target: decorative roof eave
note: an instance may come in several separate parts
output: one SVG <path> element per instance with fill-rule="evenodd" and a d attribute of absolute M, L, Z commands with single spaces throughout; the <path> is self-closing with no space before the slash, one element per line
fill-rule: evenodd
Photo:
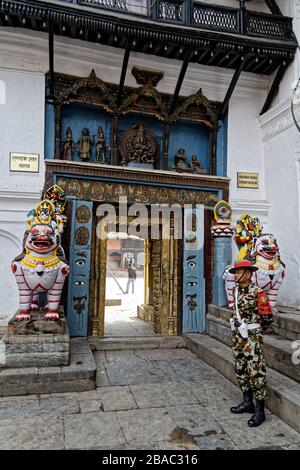
<path fill-rule="evenodd" d="M 88 77 L 76 77 L 64 74 L 54 73 L 54 88 L 56 104 L 60 106 L 76 102 L 81 103 L 88 103 L 93 105 L 102 107 L 111 114 L 118 115 L 134 112 L 143 113 L 138 110 L 138 101 L 142 97 L 154 100 L 156 106 L 150 106 L 151 110 L 145 108 L 144 112 L 147 114 L 153 114 L 160 120 L 166 123 L 173 123 L 179 119 L 184 120 L 190 120 L 192 115 L 193 121 L 200 122 L 212 130 L 216 128 L 218 120 L 218 114 L 221 108 L 221 104 L 207 99 L 202 93 L 201 89 L 196 93 L 187 97 L 179 97 L 179 104 L 171 115 L 168 114 L 167 109 L 169 107 L 172 95 L 161 93 L 156 89 L 151 81 L 138 88 L 124 87 L 125 92 L 125 97 L 120 106 L 116 106 L 117 85 L 106 83 L 96 76 L 95 72 L 93 69 Z M 205 108 L 205 111 L 200 113 L 195 110 L 188 110 L 192 106 Z M 83 91 L 88 90 L 87 96 Z M 49 84 L 49 74 L 48 73 L 47 80 Z"/>
<path fill-rule="evenodd" d="M 205 52 L 216 52 L 216 59 L 209 58 L 207 65 L 214 65 L 232 68 L 236 68 L 236 61 L 240 56 L 250 52 L 256 57 L 261 57 L 261 69 L 257 64 L 250 65 L 248 71 L 252 71 L 250 67 L 255 67 L 255 73 L 272 73 L 282 61 L 289 62 L 293 60 L 297 46 L 297 42 L 288 40 L 282 41 L 225 33 L 221 31 L 213 31 L 180 25 L 161 23 L 139 18 L 125 14 L 115 14 L 93 9 L 74 8 L 72 4 L 61 5 L 45 1 L 39 2 L 32 0 L 0 0 L 0 13 L 2 22 L 5 26 L 5 15 L 12 16 L 11 25 L 44 31 L 48 31 L 51 23 L 54 27 L 54 33 L 89 40 L 99 41 L 97 34 L 105 36 L 100 42 L 124 48 L 124 39 L 131 37 L 135 43 L 132 50 L 160 55 L 167 57 L 179 59 L 184 56 L 186 47 L 192 47 L 201 51 L 191 58 L 191 62 L 206 63 Z M 151 51 L 144 45 L 148 42 L 154 45 Z M 266 58 L 271 60 L 270 65 L 266 65 Z M 82 28 L 86 30 L 83 35 Z M 166 50 L 165 45 L 170 45 Z M 65 27 L 65 32 L 61 29 Z M 113 38 L 117 38 L 116 43 Z"/>

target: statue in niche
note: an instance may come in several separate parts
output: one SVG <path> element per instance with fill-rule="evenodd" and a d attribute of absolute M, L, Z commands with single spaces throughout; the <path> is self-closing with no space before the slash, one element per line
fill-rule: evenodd
<path fill-rule="evenodd" d="M 172 167 L 173 170 L 181 172 L 191 172 L 192 170 L 190 164 L 187 162 L 186 161 L 185 149 L 181 148 L 179 148 L 174 158 L 174 163 Z"/>
<path fill-rule="evenodd" d="M 70 127 L 68 127 L 66 131 L 65 139 L 63 142 L 64 145 L 63 150 L 63 159 L 68 160 L 72 160 L 74 144 L 72 136 L 72 131 Z"/>
<path fill-rule="evenodd" d="M 200 174 L 207 174 L 207 171 L 203 168 L 201 164 L 198 160 L 197 156 L 194 153 L 191 158 L 191 166 L 193 173 Z"/>
<path fill-rule="evenodd" d="M 159 156 L 159 144 L 155 136 L 150 130 L 145 128 L 143 124 L 138 124 L 127 130 L 123 134 L 120 147 L 120 151 L 122 158 L 122 163 L 125 165 L 129 163 L 153 165 L 155 161 Z"/>
<path fill-rule="evenodd" d="M 79 143 L 79 152 L 80 158 L 84 161 L 89 161 L 89 160 L 91 156 L 91 148 L 93 144 L 93 142 L 91 138 L 90 137 L 89 129 L 85 127 L 82 131 L 81 139 L 77 142 L 77 146 Z"/>
<path fill-rule="evenodd" d="M 98 130 L 98 138 L 96 144 L 96 159 L 97 163 L 105 163 L 105 142 L 104 133 L 102 127 L 99 127 Z"/>

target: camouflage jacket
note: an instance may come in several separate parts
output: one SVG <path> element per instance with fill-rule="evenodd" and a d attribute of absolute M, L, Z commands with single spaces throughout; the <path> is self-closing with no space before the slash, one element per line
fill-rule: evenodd
<path fill-rule="evenodd" d="M 238 307 L 239 313 L 242 319 L 247 323 L 260 323 L 264 332 L 266 330 L 273 320 L 272 312 L 267 295 L 266 295 L 262 289 L 252 283 L 243 288 L 239 286 L 237 287 L 238 291 Z M 235 300 L 235 287 L 233 292 Z M 236 308 L 234 299 L 234 312 Z M 233 316 L 236 318 L 236 315 Z"/>

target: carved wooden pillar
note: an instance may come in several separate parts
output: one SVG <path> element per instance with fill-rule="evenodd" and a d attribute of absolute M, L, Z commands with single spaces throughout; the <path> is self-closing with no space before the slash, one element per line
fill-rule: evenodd
<path fill-rule="evenodd" d="M 168 170 L 169 164 L 168 165 L 169 147 L 170 128 L 170 124 L 165 122 L 164 124 L 163 122 L 163 150 L 162 155 L 161 168 L 164 170 Z"/>
<path fill-rule="evenodd" d="M 177 306 L 176 297 L 175 284 L 177 284 L 175 265 L 176 265 L 176 251 L 177 246 L 174 237 L 174 214 L 172 214 L 170 221 L 170 229 L 169 252 L 169 305 L 168 328 L 168 334 L 172 335 L 177 333 Z"/>
<path fill-rule="evenodd" d="M 60 103 L 59 103 L 55 105 L 55 159 L 61 159 L 61 107 Z"/>
<path fill-rule="evenodd" d="M 94 302 L 92 314 L 91 319 L 91 332 L 92 336 L 98 336 L 99 324 L 99 295 L 100 273 L 100 239 L 96 234 L 95 241 L 94 264 L 94 293 L 93 291 Z"/>
<path fill-rule="evenodd" d="M 112 119 L 112 125 L 111 140 L 112 138 L 111 145 L 111 164 L 116 165 L 118 164 L 118 116 L 114 115 Z"/>
<path fill-rule="evenodd" d="M 100 239 L 99 244 L 100 259 L 99 264 L 99 268 L 98 301 L 98 335 L 103 337 L 104 333 L 105 313 L 105 303 L 106 281 L 106 276 L 107 254 L 107 239 Z"/>
<path fill-rule="evenodd" d="M 145 259 L 144 278 L 144 302 L 145 306 L 149 306 L 149 291 L 150 271 L 150 242 L 149 240 L 145 240 L 144 245 L 145 243 Z"/>
<path fill-rule="evenodd" d="M 216 150 L 217 140 L 217 128 L 215 125 L 210 134 L 210 174 L 212 175 L 216 175 L 217 171 L 217 157 L 216 153 L 217 149 Z"/>

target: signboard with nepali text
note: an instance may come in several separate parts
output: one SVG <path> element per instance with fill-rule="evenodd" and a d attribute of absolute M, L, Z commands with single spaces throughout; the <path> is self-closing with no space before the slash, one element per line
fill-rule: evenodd
<path fill-rule="evenodd" d="M 11 152 L 10 155 L 10 171 L 15 172 L 25 172 L 38 173 L 39 171 L 39 154 L 27 153 L 23 153 Z"/>

